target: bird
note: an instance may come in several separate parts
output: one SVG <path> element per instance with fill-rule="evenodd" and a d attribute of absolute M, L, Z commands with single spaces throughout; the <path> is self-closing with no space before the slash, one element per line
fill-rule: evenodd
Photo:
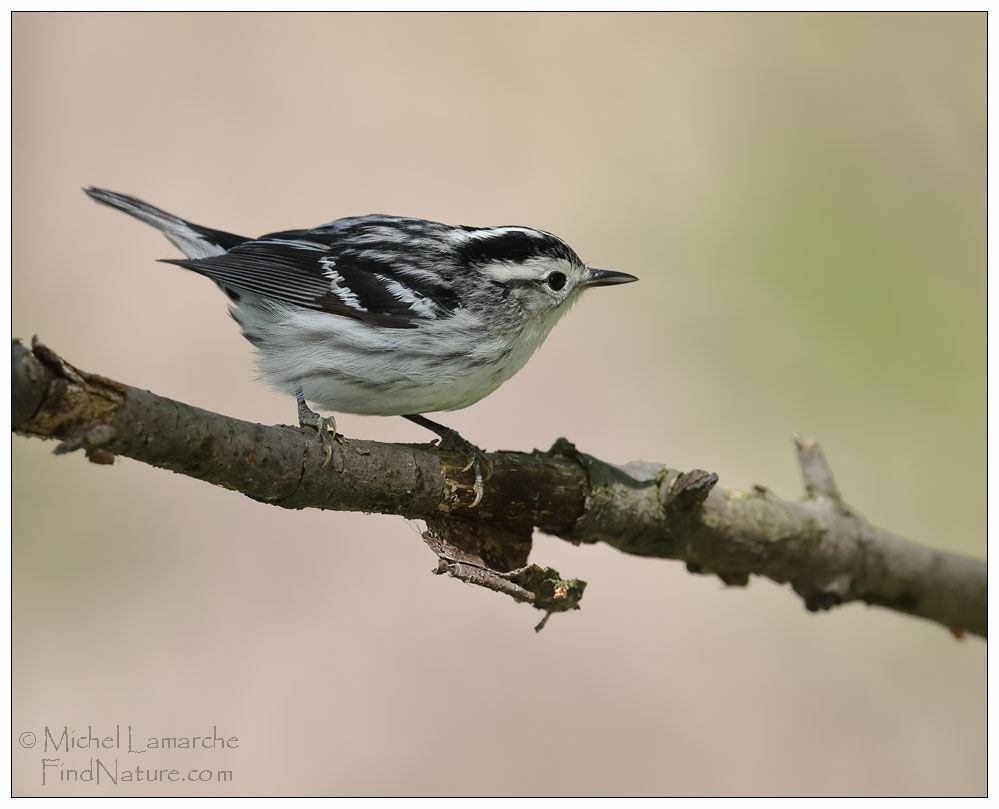
<path fill-rule="evenodd" d="M 332 456 L 332 438 L 342 442 L 333 416 L 321 416 L 308 403 L 330 412 L 403 417 L 436 433 L 444 445 L 465 452 L 475 473 L 473 508 L 482 500 L 486 462 L 483 452 L 452 429 L 426 418 L 425 413 L 458 410 L 481 400 L 518 372 L 586 289 L 638 281 L 634 274 L 588 267 L 563 240 L 548 232 L 526 226 L 453 226 L 422 219 L 378 214 L 343 218 L 308 229 L 279 231 L 252 238 L 197 225 L 129 195 L 90 186 L 82 190 L 94 200 L 125 213 L 159 230 L 185 257 L 161 259 L 209 278 L 226 294 L 230 314 L 255 349 L 260 377 L 276 390 L 296 397 L 300 425 L 317 430 L 325 455 L 324 468 Z"/>

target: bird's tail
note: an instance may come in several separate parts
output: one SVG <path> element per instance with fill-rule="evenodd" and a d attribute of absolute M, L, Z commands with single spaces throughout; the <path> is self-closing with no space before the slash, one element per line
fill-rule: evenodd
<path fill-rule="evenodd" d="M 94 187 L 83 189 L 94 200 L 124 212 L 152 226 L 160 231 L 186 256 L 191 259 L 198 259 L 221 254 L 248 240 L 244 237 L 222 231 L 205 228 L 182 219 L 134 197 Z"/>

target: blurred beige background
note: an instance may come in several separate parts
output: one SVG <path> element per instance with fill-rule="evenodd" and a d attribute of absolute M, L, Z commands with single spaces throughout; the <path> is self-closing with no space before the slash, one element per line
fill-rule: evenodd
<path fill-rule="evenodd" d="M 640 275 L 640 284 L 590 293 L 518 376 L 482 403 L 444 419 L 485 449 L 548 447 L 560 435 L 609 462 L 643 459 L 716 471 L 727 488 L 763 483 L 787 498 L 801 493 L 790 437 L 797 430 L 822 441 L 847 499 L 877 524 L 926 544 L 985 558 L 986 31 L 984 15 L 17 15 L 13 16 L 13 335 L 37 335 L 80 367 L 242 419 L 291 424 L 295 404 L 253 380 L 252 356 L 209 281 L 153 260 L 177 254 L 157 232 L 89 201 L 79 189 L 91 183 L 134 194 L 199 223 L 250 235 L 377 211 L 470 224 L 528 224 L 561 234 L 588 262 Z M 51 454 L 52 444 L 13 438 L 13 786 L 15 794 L 485 794 L 903 794 L 983 795 L 986 788 L 986 643 L 862 604 L 812 616 L 787 589 L 755 579 L 745 591 L 686 573 L 681 563 L 641 559 L 537 536 L 533 559 L 590 581 L 581 612 L 556 617 L 536 636 L 534 610 L 429 573 L 434 561 L 415 524 L 391 517 L 281 510 L 122 458 L 109 468 Z M 105 736 L 117 723 L 137 736 L 238 736 L 238 750 L 127 753 L 126 749 L 54 753 L 26 747 L 19 734 L 68 729 Z M 113 784 L 59 781 L 95 756 L 127 767 L 232 770 L 231 783 Z M 402 419 L 339 417 L 344 433 L 389 441 L 427 441 L 427 434 Z"/>

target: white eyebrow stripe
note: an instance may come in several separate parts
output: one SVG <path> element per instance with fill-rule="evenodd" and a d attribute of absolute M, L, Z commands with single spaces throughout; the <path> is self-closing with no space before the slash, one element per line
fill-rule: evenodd
<path fill-rule="evenodd" d="M 497 261 L 490 262 L 483 266 L 482 272 L 496 282 L 505 283 L 520 281 L 541 281 L 551 270 L 560 270 L 568 276 L 572 271 L 572 265 L 564 259 L 541 256 L 536 256 L 521 262 Z"/>

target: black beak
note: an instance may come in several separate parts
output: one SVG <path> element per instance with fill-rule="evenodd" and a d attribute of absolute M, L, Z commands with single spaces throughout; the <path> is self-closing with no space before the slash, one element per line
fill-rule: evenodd
<path fill-rule="evenodd" d="M 628 283 L 640 280 L 636 277 L 626 273 L 601 269 L 587 268 L 590 277 L 584 282 L 587 287 L 613 285 Z"/>

